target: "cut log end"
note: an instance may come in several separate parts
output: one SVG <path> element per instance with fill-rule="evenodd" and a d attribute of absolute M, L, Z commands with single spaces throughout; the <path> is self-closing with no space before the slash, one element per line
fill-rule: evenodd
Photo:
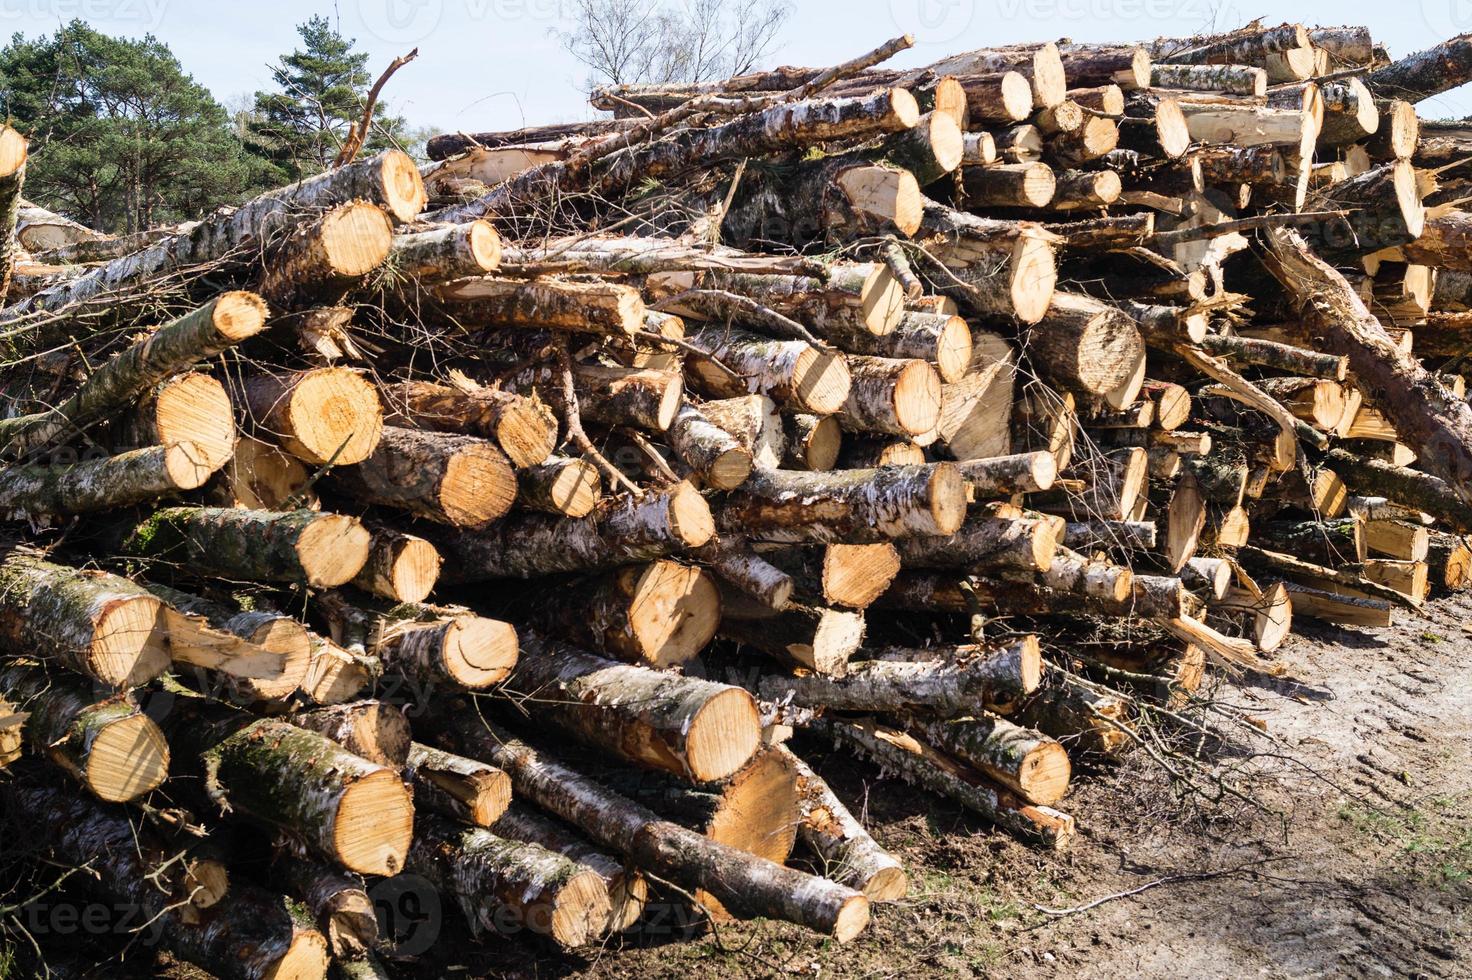
<path fill-rule="evenodd" d="M 490 444 L 468 444 L 451 455 L 445 462 L 444 474 L 439 486 L 439 505 L 453 526 L 479 529 L 505 515 L 515 502 L 517 482 L 514 472 L 503 454 Z"/>
<path fill-rule="evenodd" d="M 793 466 L 814 471 L 828 471 L 836 465 L 843 441 L 842 429 L 837 419 L 829 414 L 813 420 L 812 426 L 801 432 L 801 438 L 795 439 L 790 454 Z"/>
<path fill-rule="evenodd" d="M 522 468 L 541 464 L 551 456 L 557 443 L 558 429 L 555 417 L 545 405 L 533 399 L 520 399 L 502 410 L 495 427 L 495 438 L 515 467 Z"/>
<path fill-rule="evenodd" d="M 497 270 L 500 264 L 502 249 L 500 236 L 488 221 L 478 220 L 469 225 L 466 240 L 473 262 L 483 270 L 489 272 Z"/>
<path fill-rule="evenodd" d="M 216 468 L 230 460 L 235 451 L 237 435 L 232 404 L 225 387 L 215 379 L 201 373 L 189 373 L 164 384 L 157 392 L 148 408 L 152 431 L 147 433 L 164 445 L 188 443 L 194 445 L 203 464 Z"/>
<path fill-rule="evenodd" d="M 449 677 L 468 690 L 479 690 L 499 684 L 509 676 L 519 657 L 519 642 L 514 626 L 498 620 L 468 616 L 455 619 L 447 626 L 442 649 L 444 667 Z"/>
<path fill-rule="evenodd" d="M 965 520 L 968 495 L 966 481 L 960 468 L 954 464 L 942 463 L 934 466 L 927 485 L 929 510 L 935 527 L 934 534 L 947 535 L 957 532 Z"/>
<path fill-rule="evenodd" d="M 686 760 L 690 776 L 696 782 L 713 782 L 723 780 L 735 773 L 751 759 L 760 741 L 761 723 L 756 703 L 749 693 L 739 688 L 730 688 L 711 696 L 691 718 L 686 738 Z"/>
<path fill-rule="evenodd" d="M 351 465 L 367 459 L 376 447 L 382 433 L 383 413 L 377 393 L 371 384 L 354 371 L 335 368 L 323 368 L 308 373 L 285 395 L 289 400 L 284 413 L 285 429 L 282 433 L 284 447 L 311 465 Z"/>
<path fill-rule="evenodd" d="M 421 602 L 428 597 L 433 590 L 439 575 L 442 559 L 437 549 L 429 541 L 409 535 L 396 535 L 392 546 L 394 550 L 388 565 L 388 579 L 392 594 L 387 597 L 402 602 Z"/>
<path fill-rule="evenodd" d="M 850 373 L 841 354 L 810 347 L 800 355 L 792 376 L 796 399 L 803 409 L 821 415 L 830 415 L 840 410 L 848 397 L 851 386 Z"/>
<path fill-rule="evenodd" d="M 574 518 L 583 517 L 590 513 L 602 498 L 601 480 L 596 466 L 584 460 L 570 460 L 558 467 L 548 486 L 549 503 L 559 512 Z"/>
<path fill-rule="evenodd" d="M 1067 752 L 1062 745 L 1056 742 L 1049 741 L 1040 743 L 1025 755 L 1021 763 L 1018 775 L 1019 788 L 1030 802 L 1047 805 L 1058 802 L 1065 794 L 1071 779 L 1071 764 Z"/>
<path fill-rule="evenodd" d="M 182 442 L 169 445 L 165 448 L 164 459 L 164 468 L 171 485 L 180 490 L 191 490 L 202 486 L 213 474 L 216 466 L 211 464 L 207 450 L 192 442 Z"/>
<path fill-rule="evenodd" d="M 914 235 L 922 223 L 924 198 L 917 180 L 909 171 L 883 166 L 860 166 L 848 169 L 837 178 L 837 182 L 854 210 L 892 226 L 907 237 Z"/>
<path fill-rule="evenodd" d="M 428 200 L 427 192 L 418 167 L 408 155 L 398 150 L 392 150 L 383 154 L 380 160 L 380 179 L 384 199 L 382 203 L 388 212 L 399 222 L 406 222 L 417 216 L 424 208 Z"/>
<path fill-rule="evenodd" d="M 162 620 L 163 604 L 152 596 L 135 596 L 110 602 L 96 620 L 93 640 L 88 659 L 98 679 L 122 688 L 130 688 L 147 682 L 166 669 L 170 661 Z"/>
<path fill-rule="evenodd" d="M 285 951 L 263 975 L 278 980 L 307 980 L 326 976 L 331 961 L 326 938 L 318 931 L 298 929 L 292 937 Z"/>
<path fill-rule="evenodd" d="M 346 868 L 362 874 L 393 875 L 401 871 L 412 839 L 413 807 L 411 796 L 394 771 L 380 768 L 356 780 L 342 794 L 336 813 L 333 842 L 336 859 Z"/>
<path fill-rule="evenodd" d="M 1049 108 L 1062 104 L 1067 98 L 1067 79 L 1066 70 L 1059 50 L 1056 44 L 1050 42 L 1039 47 L 1033 55 L 1031 84 L 1033 91 L 1035 108 Z"/>
<path fill-rule="evenodd" d="M 708 543 L 716 534 L 715 522 L 709 506 L 702 495 L 687 481 L 678 485 L 670 490 L 668 496 L 668 517 L 670 533 L 689 548 L 696 548 Z"/>
<path fill-rule="evenodd" d="M 859 296 L 863 323 L 868 331 L 877 336 L 889 335 L 899 323 L 905 313 L 905 295 L 903 287 L 883 263 L 875 263 L 861 287 Z"/>
<path fill-rule="evenodd" d="M 0 126 L 0 178 L 10 177 L 25 165 L 28 154 L 28 144 L 24 136 L 16 130 L 8 126 Z"/>
<path fill-rule="evenodd" d="M 296 552 L 308 585 L 319 588 L 329 588 L 349 583 L 366 564 L 371 548 L 371 533 L 356 520 L 342 515 L 325 514 L 317 517 L 302 530 L 296 542 Z"/>
<path fill-rule="evenodd" d="M 558 887 L 552 903 L 548 932 L 552 939 L 565 948 L 577 948 L 595 940 L 601 934 L 609 918 L 611 910 L 610 896 L 604 879 L 594 870 L 582 870 L 573 875 Z"/>
<path fill-rule="evenodd" d="M 921 112 L 918 102 L 914 96 L 908 89 L 900 88 L 890 88 L 888 92 L 888 99 L 895 118 L 901 128 L 909 129 L 917 125 L 921 117 Z"/>
<path fill-rule="evenodd" d="M 893 544 L 884 542 L 875 544 L 848 545 L 840 544 L 830 545 L 825 549 L 822 570 L 822 585 L 825 601 L 835 605 L 861 609 L 869 606 L 882 594 L 900 570 L 900 558 Z"/>
<path fill-rule="evenodd" d="M 346 278 L 357 278 L 365 275 L 379 266 L 392 247 L 392 225 L 384 211 L 375 205 L 359 201 L 341 206 L 328 213 L 321 223 L 320 242 L 326 266 L 333 274 Z"/>
<path fill-rule="evenodd" d="M 1154 125 L 1161 150 L 1171 159 L 1178 159 L 1185 154 L 1191 143 L 1188 122 L 1178 103 L 1173 99 L 1161 99 L 1156 106 Z"/>
<path fill-rule="evenodd" d="M 895 379 L 893 395 L 895 419 L 904 431 L 913 436 L 918 436 L 933 431 L 939 423 L 941 411 L 941 380 L 935 369 L 926 361 L 912 360 L 906 364 Z"/>
<path fill-rule="evenodd" d="M 1052 243 L 1038 236 L 1022 236 L 1015 244 L 1013 250 L 1010 291 L 1013 309 L 1018 319 L 1027 324 L 1037 323 L 1045 316 L 1051 303 L 1057 279 L 1056 254 Z"/>
<path fill-rule="evenodd" d="M 135 799 L 157 788 L 168 775 L 169 753 L 163 734 L 152 720 L 141 714 L 136 714 L 108 725 L 96 734 L 89 749 L 84 781 L 94 795 L 107 802 L 124 802 Z"/>
<path fill-rule="evenodd" d="M 211 316 L 214 328 L 224 337 L 232 341 L 240 341 L 255 335 L 264 329 L 268 313 L 265 301 L 255 293 L 244 291 L 231 291 L 221 295 L 215 300 Z"/>
<path fill-rule="evenodd" d="M 1015 71 L 1008 71 L 1002 77 L 1000 83 L 1001 103 L 1004 113 L 1013 121 L 1023 121 L 1030 115 L 1033 107 L 1032 87 L 1025 76 Z"/>
<path fill-rule="evenodd" d="M 870 917 L 869 901 L 864 894 L 857 894 L 845 899 L 835 918 L 832 930 L 833 939 L 841 943 L 846 943 L 859 935 L 867 928 Z"/>
<path fill-rule="evenodd" d="M 636 582 L 629 599 L 629 624 L 645 662 L 660 668 L 686 663 L 700 653 L 715 635 L 720 619 L 719 592 L 711 578 L 700 569 L 671 561 L 660 560 L 650 564 Z"/>

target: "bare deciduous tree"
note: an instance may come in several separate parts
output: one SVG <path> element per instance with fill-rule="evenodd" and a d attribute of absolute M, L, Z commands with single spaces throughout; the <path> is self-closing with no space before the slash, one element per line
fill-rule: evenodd
<path fill-rule="evenodd" d="M 771 52 L 779 30 L 792 13 L 785 0 L 687 0 L 671 6 L 652 5 L 646 0 L 575 0 L 573 28 L 555 32 L 568 51 L 589 69 L 588 86 L 649 82 L 697 82 L 750 72 Z"/>

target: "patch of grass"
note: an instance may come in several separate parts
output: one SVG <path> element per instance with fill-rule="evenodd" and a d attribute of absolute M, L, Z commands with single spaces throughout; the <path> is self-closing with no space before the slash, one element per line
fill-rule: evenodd
<path fill-rule="evenodd" d="M 1426 631 L 1421 633 L 1421 639 L 1426 642 L 1433 643 L 1439 643 L 1444 642 L 1446 638 L 1439 634 L 1432 632 Z"/>
<path fill-rule="evenodd" d="M 1341 807 L 1337 816 L 1359 832 L 1393 846 L 1413 863 L 1413 873 L 1423 880 L 1441 887 L 1452 887 L 1472 879 L 1472 827 L 1459 826 L 1444 817 L 1465 811 L 1472 797 L 1437 796 L 1425 801 L 1424 808 L 1395 812 L 1348 804 Z"/>

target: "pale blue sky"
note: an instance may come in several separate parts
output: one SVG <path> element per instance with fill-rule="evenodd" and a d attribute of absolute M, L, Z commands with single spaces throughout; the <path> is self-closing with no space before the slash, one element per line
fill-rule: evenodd
<path fill-rule="evenodd" d="M 187 69 L 226 103 L 269 83 L 268 65 L 297 42 L 293 25 L 316 12 L 338 18 L 342 30 L 370 54 L 372 72 L 416 44 L 421 57 L 393 78 L 386 101 L 414 124 L 466 130 L 504 129 L 526 124 L 596 118 L 578 91 L 586 73 L 550 33 L 564 23 L 568 0 L 265 0 L 0 0 L 0 33 L 40 33 L 76 16 L 107 32 L 130 35 L 155 34 L 170 45 Z M 1394 55 L 1421 49 L 1448 35 L 1472 30 L 1472 0 L 1345 0 L 1333 4 L 1266 0 L 796 0 L 773 64 L 828 64 L 857 55 L 902 32 L 915 34 L 918 46 L 892 62 L 897 65 L 923 64 L 947 53 L 990 44 L 1069 37 L 1079 41 L 1134 40 L 1235 26 L 1261 15 L 1267 20 L 1366 24 Z M 1421 105 L 1426 116 L 1472 116 L 1472 91 L 1459 91 Z"/>

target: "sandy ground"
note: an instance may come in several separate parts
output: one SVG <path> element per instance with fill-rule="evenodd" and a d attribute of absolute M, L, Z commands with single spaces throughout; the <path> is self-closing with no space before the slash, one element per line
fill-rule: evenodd
<path fill-rule="evenodd" d="M 492 940 L 479 947 L 463 946 L 455 912 L 446 907 L 440 940 L 427 959 L 398 969 L 405 977 L 918 977 L 967 976 L 1051 978 L 1472 977 L 1472 598 L 1436 602 L 1424 616 L 1404 616 L 1393 631 L 1347 631 L 1304 626 L 1280 654 L 1293 679 L 1220 686 L 1215 696 L 1245 709 L 1278 739 L 1267 756 L 1233 762 L 1252 771 L 1238 781 L 1268 812 L 1229 797 L 1215 804 L 1177 795 L 1161 769 L 1142 757 L 1116 767 L 1079 773 L 1064 807 L 1078 819 L 1080 834 L 1068 850 L 1053 854 L 1026 848 L 949 804 L 813 742 L 798 746 L 872 827 L 876 837 L 906 861 L 912 876 L 911 894 L 903 903 L 877 907 L 870 931 L 845 947 L 778 923 L 745 924 L 686 936 L 667 928 L 622 939 L 582 958 L 568 958 L 519 939 Z M 196 970 L 157 962 L 137 947 L 126 962 L 63 971 L 70 976 L 203 976 Z M 1075 908 L 1104 898 L 1092 909 L 1056 916 L 1038 910 Z"/>

